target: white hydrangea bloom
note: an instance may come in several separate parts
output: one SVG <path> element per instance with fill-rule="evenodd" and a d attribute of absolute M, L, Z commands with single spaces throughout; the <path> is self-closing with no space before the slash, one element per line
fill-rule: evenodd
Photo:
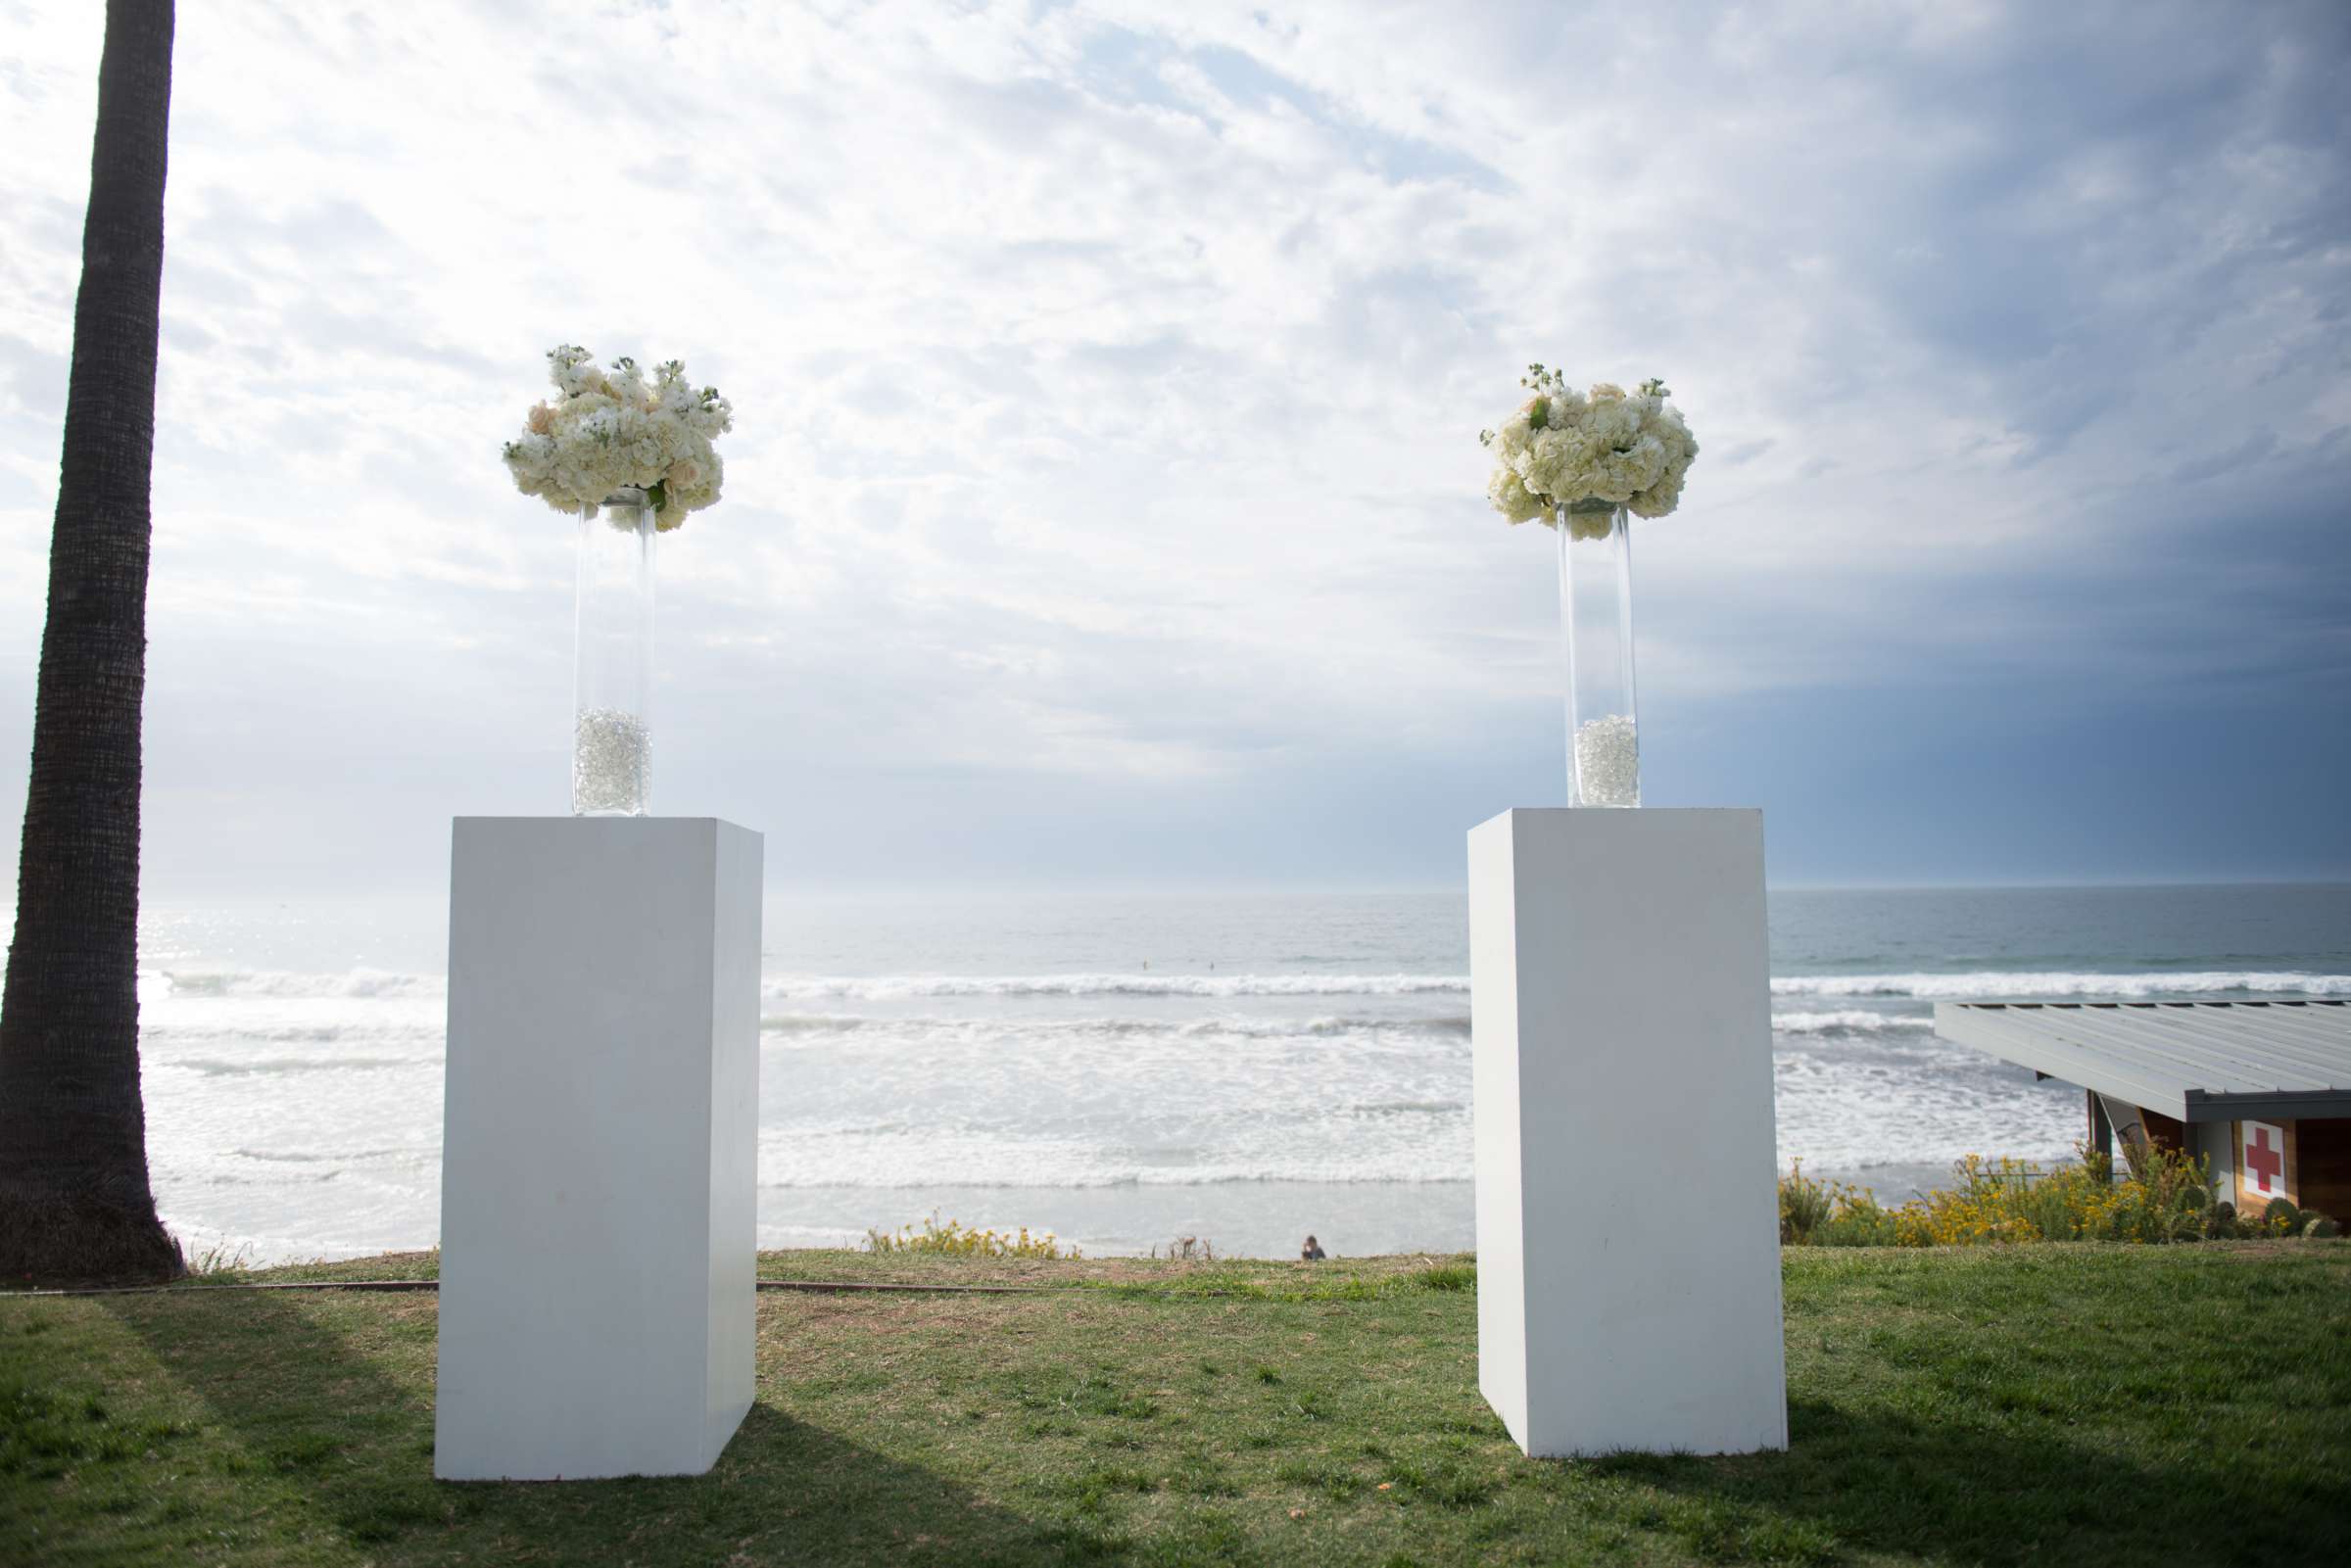
<path fill-rule="evenodd" d="M 1542 498 L 1526 489 L 1519 475 L 1510 467 L 1497 467 L 1490 483 L 1489 498 L 1496 509 L 1504 514 L 1511 523 L 1516 524 L 1543 516 L 1550 509 Z"/>
<path fill-rule="evenodd" d="M 712 388 L 696 389 L 686 378 L 681 360 L 655 366 L 651 382 L 632 359 L 617 360 L 608 371 L 597 365 L 586 349 L 566 345 L 550 352 L 550 379 L 561 396 L 530 409 L 524 433 L 504 448 L 504 458 L 518 490 L 567 513 L 599 505 L 617 489 L 644 488 L 654 498 L 656 527 L 665 532 L 680 526 L 688 514 L 715 503 L 720 498 L 724 470 L 711 442 L 732 428 L 732 405 Z"/>
<path fill-rule="evenodd" d="M 1664 387 L 1654 380 L 1631 394 L 1613 383 L 1598 383 L 1582 394 L 1567 387 L 1559 373 L 1536 365 L 1524 382 L 1535 394 L 1496 430 L 1483 435 L 1497 464 L 1489 486 L 1489 500 L 1511 524 L 1538 519 L 1555 528 L 1572 504 L 1589 499 L 1626 505 L 1639 516 L 1658 518 L 1674 510 L 1698 446 L 1680 412 L 1668 404 Z M 1606 531 L 1606 513 L 1573 514 L 1572 529 Z"/>

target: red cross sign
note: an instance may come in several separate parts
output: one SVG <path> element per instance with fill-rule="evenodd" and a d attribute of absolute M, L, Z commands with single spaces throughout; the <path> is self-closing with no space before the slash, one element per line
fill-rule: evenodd
<path fill-rule="evenodd" d="M 2247 1195 L 2264 1199 L 2284 1196 L 2284 1132 L 2280 1126 L 2249 1120 L 2240 1124 L 2240 1166 Z"/>

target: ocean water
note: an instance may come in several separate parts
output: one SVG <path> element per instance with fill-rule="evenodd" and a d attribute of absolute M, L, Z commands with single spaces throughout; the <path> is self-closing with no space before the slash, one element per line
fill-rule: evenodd
<path fill-rule="evenodd" d="M 1094 1253 L 1139 1252 L 1192 1235 L 1233 1255 L 1290 1255 L 1310 1230 L 1337 1254 L 1466 1249 L 1472 1235 L 1465 910 L 1459 894 L 1350 894 L 769 903 L 763 966 L 759 1226 L 762 1246 L 840 1244 L 936 1212 L 971 1223 L 1049 1229 Z M 2351 886 L 1774 892 L 1771 899 L 1773 1038 L 1779 1157 L 1899 1199 L 1935 1182 L 1965 1153 L 2070 1159 L 2084 1126 L 2079 1093 L 1936 1039 L 1929 1015 L 1937 998 L 2351 995 Z M 376 900 L 147 909 L 142 928 L 142 1048 L 152 1176 L 167 1220 L 186 1239 L 266 1261 L 430 1246 L 437 1234 L 447 926 L 437 902 Z"/>

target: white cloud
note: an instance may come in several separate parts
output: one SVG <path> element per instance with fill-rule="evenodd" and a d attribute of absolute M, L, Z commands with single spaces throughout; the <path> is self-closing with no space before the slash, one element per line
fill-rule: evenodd
<path fill-rule="evenodd" d="M 2027 644 L 2087 680 L 2129 680 L 2148 623 L 2107 611 L 2090 641 L 2026 594 L 1948 613 L 1954 586 L 2081 578 L 2168 549 L 2188 489 L 2243 496 L 2245 472 L 2341 472 L 2345 166 L 2327 97 L 2344 60 L 2342 27 L 2312 11 L 2223 18 L 2202 8 L 1689 8 L 1139 6 L 443 5 L 202 8 L 179 19 L 157 486 L 150 859 L 191 878 L 253 869 L 297 819 L 330 857 L 371 814 L 416 819 L 406 854 L 452 809 L 557 807 L 568 650 L 567 525 L 508 491 L 495 456 L 553 341 L 687 361 L 736 401 L 727 501 L 662 547 L 664 805 L 741 798 L 755 779 L 787 812 L 806 777 L 1028 777 L 1042 798 L 1096 801 L 1353 768 L 1384 748 L 1473 755 L 1511 732 L 1556 743 L 1549 543 L 1484 514 L 1477 430 L 1506 407 L 1527 357 L 1599 378 L 1668 377 L 1705 443 L 1683 512 L 1640 539 L 1645 680 L 1681 706 L 2000 659 Z M 17 4 L 0 104 L 10 239 L 0 253 L 0 648 L 27 707 L 100 38 L 92 7 Z M 2307 667 L 2329 629 L 2270 624 L 2267 667 Z M 861 792 L 839 783 L 820 809 L 855 813 Z"/>

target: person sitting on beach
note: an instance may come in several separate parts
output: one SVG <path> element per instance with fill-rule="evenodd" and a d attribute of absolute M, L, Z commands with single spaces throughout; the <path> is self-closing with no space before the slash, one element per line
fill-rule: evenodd
<path fill-rule="evenodd" d="M 1311 1234 L 1306 1238 L 1301 1254 L 1302 1260 L 1311 1261 L 1325 1259 L 1326 1255 L 1315 1236 Z"/>

